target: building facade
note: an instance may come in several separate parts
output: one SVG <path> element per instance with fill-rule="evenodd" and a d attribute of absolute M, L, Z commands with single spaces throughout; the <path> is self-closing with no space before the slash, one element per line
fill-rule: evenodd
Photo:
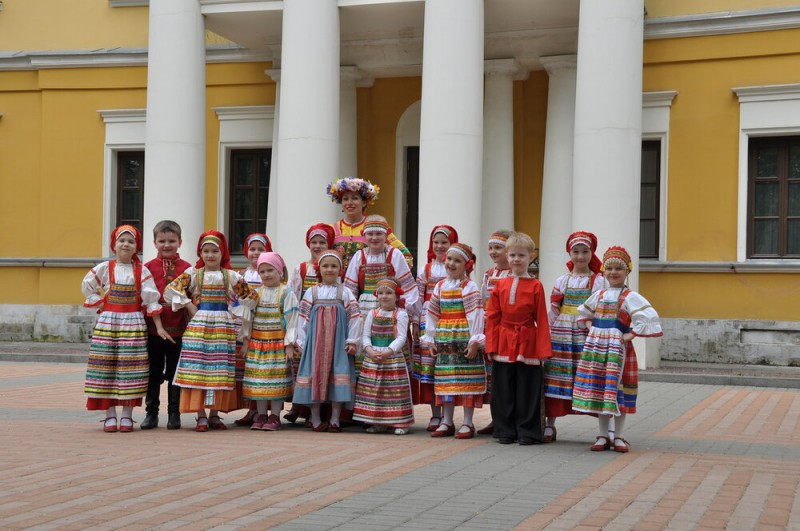
<path fill-rule="evenodd" d="M 335 221 L 341 214 L 323 191 L 336 176 L 359 175 L 381 186 L 381 197 L 370 212 L 383 214 L 410 248 L 423 250 L 431 226 L 448 222 L 480 253 L 494 228 L 513 228 L 530 233 L 538 244 L 540 276 L 547 289 L 564 269 L 566 235 L 578 229 L 597 233 L 601 248 L 622 244 L 637 257 L 630 283 L 648 297 L 664 318 L 665 336 L 660 345 L 642 344 L 641 362 L 647 367 L 662 358 L 800 364 L 800 312 L 792 305 L 800 266 L 800 3 L 781 0 L 536 0 L 111 0 L 91 3 L 78 0 L 4 0 L 0 13 L 0 224 L 3 228 L 0 249 L 0 339 L 83 340 L 94 316 L 80 307 L 79 281 L 87 269 L 107 255 L 110 232 L 119 221 L 139 223 L 147 237 L 158 219 L 176 219 L 184 229 L 182 255 L 192 260 L 197 235 L 211 227 L 227 232 L 235 249 L 246 233 L 265 229 L 289 264 L 306 258 L 303 236 L 309 224 Z"/>

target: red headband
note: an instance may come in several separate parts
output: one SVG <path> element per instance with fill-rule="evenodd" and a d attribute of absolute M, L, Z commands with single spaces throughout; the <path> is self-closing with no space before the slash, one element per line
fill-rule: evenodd
<path fill-rule="evenodd" d="M 197 248 L 197 255 L 200 259 L 195 263 L 195 268 L 201 268 L 205 265 L 201 257 L 201 251 L 204 244 L 212 244 L 218 246 L 222 254 L 220 266 L 225 269 L 230 269 L 230 255 L 226 238 L 221 232 L 212 230 L 202 233 L 198 241 Z"/>
<path fill-rule="evenodd" d="M 571 234 L 566 241 L 566 251 L 569 253 L 575 245 L 583 244 L 587 246 L 592 254 L 589 264 L 589 269 L 594 273 L 600 273 L 602 265 L 599 258 L 595 254 L 597 247 L 597 237 L 592 233 L 584 231 L 578 231 Z M 566 264 L 569 271 L 573 271 L 574 265 L 570 259 Z"/>
<path fill-rule="evenodd" d="M 332 249 L 334 245 L 335 233 L 333 228 L 331 225 L 324 223 L 318 223 L 311 226 L 306 233 L 306 241 L 307 247 L 310 247 L 310 242 L 313 237 L 317 235 L 323 236 L 327 242 L 328 249 Z"/>
<path fill-rule="evenodd" d="M 435 254 L 433 250 L 433 239 L 437 233 L 442 233 L 447 237 L 450 244 L 451 245 L 458 242 L 458 233 L 452 226 L 446 225 L 436 225 L 430 233 L 428 252 L 427 250 L 427 262 L 431 262 L 435 260 Z"/>
<path fill-rule="evenodd" d="M 116 252 L 115 245 L 118 238 L 122 233 L 127 232 L 132 234 L 136 243 L 136 251 L 132 257 L 132 262 L 139 262 L 140 260 L 138 256 L 143 250 L 143 245 L 141 231 L 135 226 L 126 224 L 117 227 L 112 231 L 110 245 L 112 252 Z"/>
<path fill-rule="evenodd" d="M 267 235 L 263 233 L 254 233 L 247 236 L 244 241 L 243 250 L 246 254 L 252 242 L 257 241 L 261 242 L 264 246 L 267 252 L 273 252 L 271 241 Z"/>

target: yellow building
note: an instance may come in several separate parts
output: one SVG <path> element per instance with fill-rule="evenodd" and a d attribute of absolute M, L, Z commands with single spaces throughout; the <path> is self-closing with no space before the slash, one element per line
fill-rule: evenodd
<path fill-rule="evenodd" d="M 197 234 L 212 227 L 224 231 L 237 247 L 245 234 L 264 228 L 290 264 L 305 258 L 303 235 L 310 223 L 335 220 L 340 214 L 324 195 L 325 184 L 337 176 L 358 175 L 375 181 L 383 191 L 372 212 L 384 214 L 407 245 L 422 252 L 432 224 L 451 223 L 479 252 L 490 230 L 506 226 L 530 233 L 539 245 L 541 277 L 547 289 L 564 268 L 564 240 L 572 230 L 591 230 L 599 235 L 601 249 L 619 243 L 638 255 L 631 281 L 665 318 L 661 358 L 799 364 L 800 315 L 793 302 L 800 264 L 800 3 L 783 0 L 394 0 L 237 1 L 233 0 L 4 0 L 0 5 L 0 277 L 0 340 L 85 340 L 95 315 L 81 307 L 80 280 L 90 267 L 110 254 L 108 239 L 113 226 L 122 221 L 137 223 L 148 237 L 156 221 L 170 217 L 184 226 L 183 256 L 193 262 Z M 658 363 L 650 344 L 643 364 Z"/>

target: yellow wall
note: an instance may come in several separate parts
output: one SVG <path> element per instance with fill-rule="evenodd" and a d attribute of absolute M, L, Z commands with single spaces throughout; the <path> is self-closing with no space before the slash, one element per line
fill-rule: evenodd
<path fill-rule="evenodd" d="M 740 10 L 750 10 L 787 7 L 794 7 L 798 6 L 797 0 L 644 0 L 648 18 L 670 17 Z"/>

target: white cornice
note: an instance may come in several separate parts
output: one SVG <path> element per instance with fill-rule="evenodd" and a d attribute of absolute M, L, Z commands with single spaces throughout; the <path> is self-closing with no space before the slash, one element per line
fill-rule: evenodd
<path fill-rule="evenodd" d="M 147 66 L 147 48 L 108 48 L 92 50 L 67 50 L 0 52 L 0 71 L 53 69 L 62 68 L 81 68 Z M 206 48 L 206 63 L 262 62 L 271 61 L 268 52 L 257 52 L 233 46 L 219 45 L 213 45 Z"/>
<path fill-rule="evenodd" d="M 253 120 L 274 119 L 274 106 L 268 106 L 236 106 L 216 107 L 212 108 L 217 115 L 219 121 L 234 120 Z"/>
<path fill-rule="evenodd" d="M 800 260 L 772 260 L 768 259 L 760 260 L 755 259 L 741 262 L 707 261 L 668 261 L 640 260 L 639 271 L 645 273 L 791 273 L 795 274 L 800 273 Z"/>
<path fill-rule="evenodd" d="M 739 87 L 733 88 L 732 91 L 738 96 L 740 103 L 745 103 L 765 101 L 792 100 L 800 99 L 800 84 L 783 84 L 781 85 L 771 85 L 761 86 Z"/>
<path fill-rule="evenodd" d="M 137 7 L 144 7 L 149 6 L 149 0 L 109 0 L 109 7 L 114 8 Z"/>
<path fill-rule="evenodd" d="M 800 7 L 778 8 L 719 12 L 685 16 L 645 19 L 644 36 L 645 40 L 683 37 L 704 36 L 800 28 Z"/>
<path fill-rule="evenodd" d="M 146 109 L 111 109 L 109 110 L 100 110 L 96 111 L 102 116 L 104 123 L 137 123 L 145 121 L 146 117 Z"/>
<path fill-rule="evenodd" d="M 643 108 L 654 107 L 667 107 L 671 106 L 674 99 L 677 94 L 677 91 L 663 91 L 643 92 Z"/>

